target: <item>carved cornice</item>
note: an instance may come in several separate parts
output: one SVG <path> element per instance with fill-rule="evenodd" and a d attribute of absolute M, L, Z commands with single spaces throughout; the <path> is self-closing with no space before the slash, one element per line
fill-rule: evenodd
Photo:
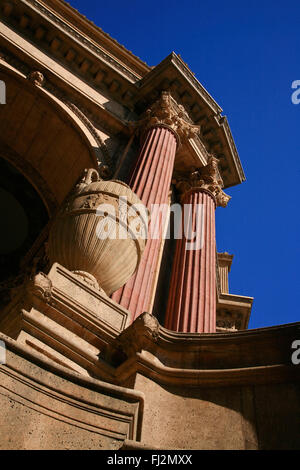
<path fill-rule="evenodd" d="M 231 316 L 239 314 L 240 323 L 236 325 L 236 330 L 247 330 L 252 308 L 254 298 L 250 297 L 242 296 L 231 294 L 225 292 L 221 292 L 221 288 L 217 293 L 217 326 L 219 329 L 221 326 L 218 322 L 218 320 L 225 316 L 224 315 L 225 311 L 228 319 L 228 315 Z"/>
<path fill-rule="evenodd" d="M 109 345 L 108 349 L 120 348 L 127 355 L 117 362 L 114 376 L 117 383 L 124 383 L 138 373 L 154 379 L 159 383 L 203 387 L 208 385 L 240 383 L 244 381 L 255 383 L 259 380 L 269 380 L 268 373 L 274 368 L 285 366 L 291 368 L 286 351 L 299 328 L 299 324 L 292 324 L 254 330 L 236 331 L 240 317 L 238 312 L 231 317 L 227 319 L 227 312 L 222 321 L 223 311 L 220 317 L 220 323 L 219 332 L 210 334 L 181 333 L 168 330 L 158 324 L 153 316 L 145 313 L 139 318 Z M 145 320 L 150 322 L 149 326 L 144 325 Z M 220 370 L 220 358 L 222 358 L 222 367 Z M 229 319 L 234 317 L 234 325 Z M 257 375 L 261 371 L 260 379 Z"/>
<path fill-rule="evenodd" d="M 217 103 L 197 79 L 186 63 L 182 60 L 183 59 L 172 51 L 171 56 L 172 60 L 181 71 L 183 75 L 187 78 L 196 89 L 203 98 L 210 106 L 214 111 L 219 114 L 224 110 L 220 107 Z"/>
<path fill-rule="evenodd" d="M 221 169 L 225 187 L 233 186 L 245 180 L 245 175 L 231 133 L 226 117 L 221 116 L 222 109 L 196 78 L 185 62 L 174 51 L 158 65 L 150 68 L 89 21 L 63 2 L 56 0 L 43 1 L 31 0 L 10 0 L 7 7 L 0 8 L 0 14 L 5 10 L 3 23 L 7 25 L 29 40 L 42 51 L 56 60 L 76 76 L 83 77 L 84 81 L 100 92 L 114 99 L 124 107 L 125 115 L 127 110 L 140 113 L 148 103 L 155 99 L 153 95 L 160 90 L 172 89 L 173 97 L 185 105 L 193 122 L 201 125 L 206 132 L 202 140 L 208 152 L 212 152 L 223 160 Z M 108 115 L 112 120 L 115 130 L 123 132 L 128 136 L 123 114 L 117 121 L 116 116 L 111 117 L 106 110 L 100 109 L 107 116 L 98 121 L 102 128 Z M 95 117 L 98 113 L 92 112 L 88 119 L 97 125 Z"/>
<path fill-rule="evenodd" d="M 219 117 L 215 117 L 215 119 L 220 127 L 228 143 L 233 159 L 234 164 L 235 164 L 241 179 L 241 181 L 245 181 L 245 176 L 244 172 L 238 153 L 233 137 L 231 131 L 228 121 L 226 116 L 217 116 Z"/>
<path fill-rule="evenodd" d="M 174 184 L 181 194 L 181 198 L 182 202 L 187 193 L 198 191 L 207 191 L 214 197 L 216 206 L 226 207 L 231 197 L 224 193 L 222 189 L 223 185 L 223 181 L 218 170 L 218 160 L 212 156 L 209 159 L 207 166 L 198 169 L 190 173 L 182 175 L 175 175 Z"/>
<path fill-rule="evenodd" d="M 33 85 L 44 89 L 51 95 L 63 103 L 68 109 L 72 111 L 77 118 L 82 122 L 92 135 L 97 143 L 104 161 L 102 161 L 98 152 L 96 156 L 99 165 L 98 170 L 103 178 L 111 177 L 113 162 L 107 147 L 94 125 L 92 121 L 91 113 L 76 102 L 55 86 L 47 79 L 41 71 L 35 70 L 30 70 L 30 67 L 13 55 L 6 52 L 1 52 L 1 60 L 2 60 L 13 67 L 24 75 L 28 81 L 32 83 Z M 103 127 L 103 123 L 99 124 L 95 119 L 94 121 L 99 127 Z"/>
<path fill-rule="evenodd" d="M 81 44 L 85 48 L 86 48 L 96 55 L 101 60 L 113 67 L 120 72 L 126 76 L 129 80 L 134 82 L 141 77 L 140 75 L 131 71 L 129 67 L 126 66 L 119 61 L 114 58 L 111 54 L 105 52 L 101 47 L 97 47 L 94 42 L 79 31 L 70 24 L 65 21 L 38 1 L 36 0 L 26 0 L 26 2 L 22 2 L 26 7 L 28 3 L 34 11 L 38 11 L 40 14 L 45 16 L 47 20 L 55 24 L 59 28 Z M 127 54 L 130 52 L 126 50 Z"/>
<path fill-rule="evenodd" d="M 217 316 L 216 323 L 217 331 L 237 331 L 243 329 L 244 317 L 243 312 L 230 311 L 226 310 L 220 310 L 217 312 Z"/>
<path fill-rule="evenodd" d="M 153 127 L 160 126 L 169 128 L 176 136 L 178 143 L 180 143 L 180 139 L 191 139 L 198 135 L 200 131 L 200 127 L 193 124 L 190 119 L 183 106 L 176 103 L 172 97 L 170 92 L 164 90 L 157 101 L 148 108 L 142 117 L 142 119 L 136 123 L 133 123 L 134 127 L 140 127 L 143 133 L 148 129 Z"/>

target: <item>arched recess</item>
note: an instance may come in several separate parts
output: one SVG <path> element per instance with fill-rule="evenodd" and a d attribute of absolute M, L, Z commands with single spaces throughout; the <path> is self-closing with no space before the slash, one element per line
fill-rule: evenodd
<path fill-rule="evenodd" d="M 4 306 L 10 299 L 9 292 L 11 287 L 13 287 L 17 284 L 20 273 L 20 269 L 22 261 L 47 224 L 49 219 L 48 212 L 45 205 L 36 190 L 17 168 L 10 164 L 6 159 L 0 158 L 0 213 L 1 219 L 0 242 L 0 307 Z"/>
<path fill-rule="evenodd" d="M 39 174 L 31 163 L 23 158 L 3 141 L 0 135 L 0 160 L 3 159 L 16 170 L 21 173 L 26 180 L 31 184 L 43 202 L 50 218 L 52 214 L 54 214 L 57 209 L 59 204 L 54 194 L 50 189 L 46 180 Z"/>
<path fill-rule="evenodd" d="M 1 63 L 0 78 L 6 84 L 6 105 L 0 105 L 0 170 L 2 170 L 2 190 L 0 197 L 4 206 L 10 207 L 10 212 L 15 212 L 23 223 L 23 238 L 17 239 L 10 252 L 1 259 L 3 269 L 0 273 L 0 311 L 7 302 L 11 288 L 22 282 L 27 268 L 32 268 L 33 261 L 43 252 L 49 223 L 65 198 L 81 176 L 85 168 L 97 168 L 101 155 L 99 143 L 87 124 L 58 97 L 44 88 L 37 86 L 8 64 L 5 68 Z M 35 207 L 30 210 L 30 194 Z M 7 219 L 7 226 L 15 221 Z M 2 239 L 3 250 L 7 250 Z M 9 238 L 9 231 L 5 234 Z M 27 233 L 25 227 L 27 223 Z"/>
<path fill-rule="evenodd" d="M 44 88 L 35 85 L 18 72 L 7 65 L 7 69 L 0 70 L 0 79 L 6 83 L 6 104 L 0 106 L 0 142 L 1 154 L 8 160 L 13 157 L 13 164 L 21 170 L 31 168 L 31 175 L 25 175 L 41 195 L 49 210 L 54 200 L 59 206 L 81 175 L 85 168 L 97 168 L 100 160 L 104 161 L 99 143 L 91 130 L 78 115 L 59 98 Z M 42 192 L 46 189 L 39 187 L 41 181 L 45 182 L 51 196 L 52 202 L 47 201 L 47 195 Z"/>

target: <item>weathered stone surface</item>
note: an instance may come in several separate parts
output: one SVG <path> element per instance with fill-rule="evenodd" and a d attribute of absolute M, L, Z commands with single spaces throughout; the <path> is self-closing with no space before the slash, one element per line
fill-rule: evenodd
<path fill-rule="evenodd" d="M 143 435 L 147 440 L 148 445 L 159 445 L 165 449 L 198 449 L 209 450 L 222 449 L 226 450 L 285 449 L 299 449 L 300 413 L 299 386 L 293 383 L 270 385 L 239 386 L 222 388 L 198 389 L 188 390 L 182 387 L 171 387 L 161 386 L 141 375 L 137 375 L 135 386 L 145 394 L 145 413 L 143 425 Z"/>
<path fill-rule="evenodd" d="M 38 359 L 37 355 L 31 354 L 29 348 L 20 346 L 7 338 L 0 336 L 7 346 L 7 364 L 0 366 L 0 394 L 1 436 L 0 449 L 118 449 L 125 439 L 138 439 L 140 432 L 140 420 L 142 409 L 143 396 L 137 393 L 82 376 L 57 365 L 54 368 L 50 361 Z"/>

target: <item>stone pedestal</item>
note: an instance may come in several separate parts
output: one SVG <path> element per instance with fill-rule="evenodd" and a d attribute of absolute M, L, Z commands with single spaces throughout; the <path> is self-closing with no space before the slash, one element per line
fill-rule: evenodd
<path fill-rule="evenodd" d="M 129 312 L 109 298 L 104 292 L 93 287 L 78 276 L 55 262 L 48 275 L 40 273 L 21 288 L 0 326 L 2 332 L 16 339 L 20 343 L 61 365 L 85 375 L 99 376 L 99 366 L 105 371 L 104 365 L 99 362 L 99 355 L 104 355 L 107 344 L 118 336 L 126 327 Z"/>

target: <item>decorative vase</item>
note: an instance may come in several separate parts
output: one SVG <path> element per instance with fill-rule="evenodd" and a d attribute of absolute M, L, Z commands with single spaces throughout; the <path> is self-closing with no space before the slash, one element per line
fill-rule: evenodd
<path fill-rule="evenodd" d="M 96 170 L 91 169 L 85 171 L 85 175 L 64 203 L 53 224 L 50 231 L 48 246 L 48 255 L 51 263 L 57 262 L 76 274 L 89 284 L 102 289 L 109 295 L 125 284 L 130 277 L 134 274 L 139 264 L 146 243 L 148 224 L 148 211 L 139 199 L 125 183 L 115 180 L 103 181 Z"/>

